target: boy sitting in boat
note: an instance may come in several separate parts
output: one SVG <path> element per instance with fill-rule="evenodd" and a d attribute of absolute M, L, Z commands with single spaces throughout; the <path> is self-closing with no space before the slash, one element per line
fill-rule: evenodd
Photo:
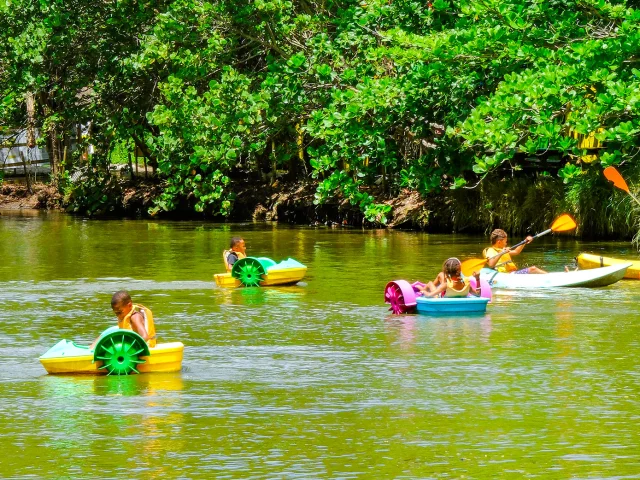
<path fill-rule="evenodd" d="M 487 259 L 487 267 L 504 273 L 525 274 L 546 274 L 547 272 L 535 266 L 527 267 L 519 270 L 511 258 L 511 255 L 519 255 L 525 246 L 533 241 L 533 237 L 527 235 L 525 243 L 513 249 L 507 248 L 507 233 L 501 229 L 494 229 L 490 237 L 491 246 L 483 250 L 483 257 Z"/>
<path fill-rule="evenodd" d="M 152 311 L 146 307 L 140 304 L 133 304 L 132 300 L 128 292 L 124 291 L 119 291 L 113 294 L 111 302 L 112 309 L 118 320 L 118 328 L 122 329 L 131 330 L 140 335 L 151 348 L 156 347 L 156 335 Z M 91 344 L 90 348 L 94 348 L 98 339 Z"/>
<path fill-rule="evenodd" d="M 234 263 L 238 260 L 246 257 L 246 248 L 244 239 L 241 237 L 232 237 L 230 244 L 230 249 L 223 252 L 223 258 L 227 272 L 230 272 L 232 268 Z"/>
<path fill-rule="evenodd" d="M 426 297 L 435 297 L 439 296 L 444 292 L 445 297 L 450 298 L 467 297 L 469 293 L 478 296 L 481 294 L 480 280 L 480 274 L 476 272 L 472 273 L 476 280 L 477 289 L 470 284 L 468 279 L 463 276 L 461 272 L 461 263 L 459 259 L 455 258 L 449 258 L 444 262 L 442 270 L 433 282 L 429 282 L 418 290 Z"/>

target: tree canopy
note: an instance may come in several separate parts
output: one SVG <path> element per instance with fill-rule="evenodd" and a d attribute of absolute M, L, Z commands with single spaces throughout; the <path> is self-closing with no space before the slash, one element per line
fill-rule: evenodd
<path fill-rule="evenodd" d="M 640 128 L 639 105 L 640 13 L 631 1 L 579 0 L 343 0 L 182 0 L 166 1 L 0 0 L 0 120 L 0 129 L 27 126 L 26 95 L 33 95 L 36 105 L 35 124 L 46 136 L 52 158 L 68 171 L 82 164 L 77 152 L 62 165 L 64 141 L 78 125 L 91 125 L 83 141 L 97 147 L 92 166 L 105 166 L 115 144 L 136 145 L 155 166 L 164 186 L 154 211 L 170 211 L 186 200 L 197 211 L 226 215 L 232 210 L 238 183 L 259 175 L 286 171 L 291 178 L 314 177 L 318 183 L 316 202 L 339 195 L 360 207 L 368 219 L 384 223 L 389 207 L 379 202 L 375 192 L 393 193 L 406 188 L 425 194 L 453 188 L 472 188 L 490 174 L 521 169 L 525 158 L 557 155 L 564 163 L 558 174 L 568 183 L 583 175 L 590 167 L 636 163 Z M 585 148 L 584 138 L 592 138 L 598 150 Z"/>

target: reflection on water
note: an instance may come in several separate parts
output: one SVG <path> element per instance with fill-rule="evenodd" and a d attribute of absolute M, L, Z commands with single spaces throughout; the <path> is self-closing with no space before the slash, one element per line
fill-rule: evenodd
<path fill-rule="evenodd" d="M 183 389 L 183 382 L 181 374 L 155 373 L 157 374 L 148 374 L 117 376 L 97 375 L 45 375 L 39 378 L 43 392 L 49 397 L 55 397 L 61 399 L 82 396 L 88 394 L 94 394 L 99 396 L 110 395 L 130 396 L 145 395 L 153 395 L 160 391 L 179 391 Z"/>
<path fill-rule="evenodd" d="M 113 466 L 109 460 L 110 456 L 121 457 L 133 477 L 136 472 L 144 472 L 147 477 L 160 478 L 169 474 L 173 466 L 156 462 L 159 455 L 169 449 L 180 450 L 188 439 L 183 426 L 184 416 L 181 394 L 183 383 L 181 373 L 173 374 L 146 374 L 127 376 L 44 376 L 39 379 L 40 395 L 47 406 L 40 414 L 39 431 L 44 445 L 52 455 L 64 455 L 71 451 L 83 452 L 80 458 L 91 459 L 97 468 Z M 92 470 L 83 470 L 87 475 L 92 476 Z M 79 465 L 75 468 L 80 472 L 84 469 Z M 100 476 L 95 470 L 93 475 Z M 135 458 L 135 463 L 128 460 Z"/>
<path fill-rule="evenodd" d="M 1 478 L 75 478 L 596 478 L 637 476 L 639 434 L 636 425 L 640 371 L 640 325 L 635 310 L 640 298 L 640 282 L 623 282 L 598 290 L 498 291 L 484 316 L 471 317 L 392 316 L 383 302 L 383 288 L 390 279 L 433 279 L 447 257 L 477 257 L 487 242 L 484 238 L 417 233 L 256 225 L 221 225 L 204 223 L 119 220 L 93 221 L 61 215 L 0 215 L 0 361 Z M 185 342 L 184 370 L 177 374 L 150 374 L 122 377 L 47 376 L 36 358 L 63 337 L 86 345 L 115 320 L 109 305 L 113 291 L 128 288 L 136 301 L 152 308 L 160 340 Z M 289 287 L 228 289 L 215 287 L 211 276 L 222 269 L 220 255 L 232 234 L 244 236 L 251 252 L 277 259 L 293 257 L 310 267 L 304 283 Z M 559 270 L 581 250 L 634 255 L 627 245 L 583 243 L 564 237 L 546 238 L 527 247 L 525 262 Z"/>
<path fill-rule="evenodd" d="M 432 335 L 431 342 L 435 345 L 440 345 L 439 338 L 444 337 L 442 344 L 448 345 L 459 335 L 466 341 L 472 341 L 479 340 L 485 343 L 489 343 L 492 327 L 490 314 L 463 316 L 444 315 L 432 316 L 411 314 L 403 315 L 395 315 L 389 314 L 385 319 L 385 325 L 389 340 L 389 344 L 393 346 L 397 345 L 405 353 L 416 353 L 415 346 L 421 336 L 427 334 Z"/>
<path fill-rule="evenodd" d="M 268 302 L 275 302 L 283 304 L 290 302 L 295 302 L 306 294 L 305 285 L 294 285 L 292 286 L 279 286 L 266 288 L 258 287 L 232 288 L 216 287 L 214 294 L 220 299 L 220 303 L 228 305 L 251 306 L 263 305 Z"/>
<path fill-rule="evenodd" d="M 403 352 L 407 353 L 414 353 L 415 351 L 414 347 L 417 337 L 418 320 L 416 316 L 412 315 L 390 315 L 385 318 L 385 326 L 388 333 L 389 340 L 388 342 L 393 346 L 398 345 Z"/>

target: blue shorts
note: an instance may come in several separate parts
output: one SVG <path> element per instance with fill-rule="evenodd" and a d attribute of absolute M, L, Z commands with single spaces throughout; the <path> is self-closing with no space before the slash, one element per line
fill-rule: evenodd
<path fill-rule="evenodd" d="M 522 269 L 513 272 L 513 274 L 529 274 L 529 267 L 527 267 Z"/>

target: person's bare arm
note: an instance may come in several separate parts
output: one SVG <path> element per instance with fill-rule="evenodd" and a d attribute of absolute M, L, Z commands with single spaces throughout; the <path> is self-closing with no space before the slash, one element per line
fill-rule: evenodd
<path fill-rule="evenodd" d="M 525 243 L 512 250 L 511 253 L 513 255 L 518 255 L 522 251 L 524 247 L 533 241 L 533 237 L 531 236 L 527 236 L 525 240 Z"/>
<path fill-rule="evenodd" d="M 142 314 L 136 311 L 131 317 L 131 323 L 132 329 L 142 337 L 146 342 L 150 338 L 144 324 L 144 318 Z"/>
<path fill-rule="evenodd" d="M 437 287 L 444 283 L 447 283 L 445 282 L 444 273 L 442 272 L 440 272 L 437 276 L 433 283 L 433 285 Z"/>
<path fill-rule="evenodd" d="M 472 276 L 476 279 L 476 286 L 474 289 L 473 285 L 470 285 L 470 289 L 471 293 L 477 296 L 481 296 L 481 291 L 480 274 L 477 272 L 473 272 Z"/>
<path fill-rule="evenodd" d="M 436 297 L 440 295 L 443 291 L 445 291 L 447 286 L 446 283 L 441 283 L 433 292 L 425 293 L 424 296 L 427 297 Z"/>

